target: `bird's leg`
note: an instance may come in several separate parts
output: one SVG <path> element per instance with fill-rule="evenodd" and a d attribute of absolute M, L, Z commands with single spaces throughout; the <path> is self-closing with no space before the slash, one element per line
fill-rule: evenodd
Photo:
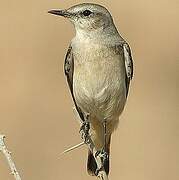
<path fill-rule="evenodd" d="M 102 151 L 96 151 L 98 152 L 94 155 L 97 156 L 95 157 L 100 156 L 102 160 L 102 167 L 101 168 L 96 170 L 96 174 L 98 174 L 99 171 L 104 168 L 105 162 L 108 161 L 109 156 L 107 152 L 107 124 L 106 120 L 104 120 L 103 125 L 103 133 L 104 131 L 103 135 L 104 135 L 103 143 L 104 141 L 103 146 L 101 150 Z"/>
<path fill-rule="evenodd" d="M 107 151 L 107 124 L 106 119 L 103 123 L 103 127 L 104 131 L 103 129 L 104 135 L 104 146 L 103 147 L 104 151 Z"/>
<path fill-rule="evenodd" d="M 89 114 L 87 114 L 84 116 L 84 120 L 80 128 L 80 130 L 81 138 L 85 141 L 83 142 L 87 144 L 88 140 L 90 127 L 89 118 Z"/>
<path fill-rule="evenodd" d="M 104 131 L 103 135 L 104 133 L 104 138 L 103 143 L 104 141 L 102 151 L 103 159 L 103 163 L 104 165 L 105 161 L 107 161 L 109 157 L 107 156 L 109 156 L 107 152 L 107 125 L 106 118 L 103 123 L 103 133 Z"/>

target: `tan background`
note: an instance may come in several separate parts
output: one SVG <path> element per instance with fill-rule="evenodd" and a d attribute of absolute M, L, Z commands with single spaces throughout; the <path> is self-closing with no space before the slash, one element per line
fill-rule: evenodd
<path fill-rule="evenodd" d="M 15 1 L 1 0 L 0 15 L 0 132 L 7 135 L 6 141 L 13 155 L 23 180 L 66 180 L 70 179 L 81 180 L 91 180 L 96 178 L 87 176 L 86 169 L 87 148 L 81 148 L 67 155 L 60 158 L 60 153 L 66 148 L 81 141 L 78 133 L 78 124 L 74 119 L 72 108 L 72 102 L 63 73 L 63 65 L 65 50 L 74 34 L 73 26 L 62 18 L 53 16 L 46 13 L 49 8 L 66 8 L 80 1 L 66 1 L 35 0 L 27 1 L 21 0 Z M 116 25 L 125 39 L 129 42 L 132 48 L 135 65 L 135 74 L 126 108 L 121 118 L 120 126 L 113 136 L 112 143 L 111 168 L 110 180 L 179 180 L 179 124 L 177 115 L 178 107 L 177 82 L 178 78 L 177 65 L 179 58 L 179 0 L 138 0 L 132 1 L 126 0 L 107 1 L 93 1 L 107 6 L 114 16 Z M 14 178 L 9 173 L 4 157 L 0 154 L 0 180 L 11 180 Z"/>

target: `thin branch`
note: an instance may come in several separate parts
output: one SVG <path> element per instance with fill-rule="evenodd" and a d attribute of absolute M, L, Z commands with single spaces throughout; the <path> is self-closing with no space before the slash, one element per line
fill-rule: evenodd
<path fill-rule="evenodd" d="M 104 169 L 102 157 L 101 157 L 97 155 L 98 153 L 98 151 L 97 151 L 93 142 L 89 134 L 88 133 L 87 140 L 86 142 L 85 140 L 82 136 L 82 139 L 84 142 L 86 144 L 93 155 L 95 159 L 97 165 L 98 173 L 98 178 L 100 178 L 102 180 L 108 180 L 108 176 L 105 171 Z M 79 116 L 76 110 L 76 108 L 74 108 L 74 111 L 76 115 L 78 122 L 79 120 L 81 127 L 83 124 L 84 123 L 85 123 Z M 85 133 L 84 131 L 83 133 Z"/>
<path fill-rule="evenodd" d="M 21 178 L 16 168 L 15 164 L 12 159 L 11 154 L 7 149 L 5 144 L 4 141 L 5 136 L 0 134 L 0 153 L 1 151 L 4 155 L 9 165 L 11 172 L 12 175 L 13 173 L 15 180 L 21 180 Z"/>
<path fill-rule="evenodd" d="M 74 146 L 67 149 L 60 154 L 62 155 L 72 151 L 73 150 L 78 148 L 84 145 L 86 143 L 82 142 Z"/>

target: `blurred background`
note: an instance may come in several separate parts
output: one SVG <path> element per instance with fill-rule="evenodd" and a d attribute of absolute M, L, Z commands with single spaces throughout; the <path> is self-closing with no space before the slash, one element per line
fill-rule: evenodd
<path fill-rule="evenodd" d="M 80 142 L 79 126 L 72 109 L 73 104 L 63 72 L 63 65 L 65 53 L 71 39 L 74 35 L 73 26 L 65 19 L 47 14 L 48 9 L 59 8 L 66 8 L 78 3 L 87 1 L 61 1 L 39 0 L 23 1 L 1 0 L 0 35 L 0 132 L 6 135 L 6 141 L 15 161 L 23 180 L 33 180 L 82 179 L 91 180 L 96 178 L 87 175 L 86 169 L 87 149 L 83 147 L 64 156 L 60 156 L 61 152 L 67 148 Z M 179 179 L 179 153 L 178 90 L 177 83 L 179 75 L 178 69 L 179 51 L 179 4 L 178 0 L 137 0 L 133 1 L 127 0 L 112 1 L 106 0 L 101 1 L 97 0 L 89 2 L 99 3 L 106 6 L 112 13 L 115 23 L 123 37 L 128 41 L 132 49 L 135 68 L 134 78 L 131 85 L 130 94 L 125 110 L 120 119 L 120 124 L 112 139 L 111 158 L 111 167 L 110 180 L 175 180 Z M 4 157 L 0 153 L 0 180 L 13 180 L 13 176 L 9 174 L 9 170 Z"/>

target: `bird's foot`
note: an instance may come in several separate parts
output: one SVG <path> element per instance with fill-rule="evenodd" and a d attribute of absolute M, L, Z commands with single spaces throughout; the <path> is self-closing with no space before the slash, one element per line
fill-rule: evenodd
<path fill-rule="evenodd" d="M 98 176 L 100 171 L 104 170 L 103 169 L 103 165 L 101 168 L 97 168 L 95 172 L 95 176 Z"/>
<path fill-rule="evenodd" d="M 105 169 L 104 170 L 106 162 L 108 161 L 109 157 L 108 153 L 104 150 L 104 148 L 101 150 L 96 152 L 95 157 L 100 157 L 102 162 L 101 167 L 96 169 L 95 174 L 97 176 L 98 176 L 100 171 L 104 171 Z"/>
<path fill-rule="evenodd" d="M 109 156 L 104 147 L 102 150 L 96 152 L 95 157 L 99 157 L 98 156 L 100 157 L 102 161 L 102 165 L 104 166 L 105 162 L 109 160 Z"/>
<path fill-rule="evenodd" d="M 88 121 L 84 121 L 86 122 L 83 122 L 82 126 L 80 127 L 80 131 L 79 131 L 81 135 L 81 137 L 87 145 L 88 142 L 88 139 L 89 135 L 90 125 Z"/>

